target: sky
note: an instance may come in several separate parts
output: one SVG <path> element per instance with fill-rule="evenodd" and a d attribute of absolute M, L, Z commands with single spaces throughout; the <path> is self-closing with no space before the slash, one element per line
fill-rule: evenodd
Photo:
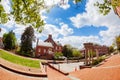
<path fill-rule="evenodd" d="M 116 15 L 115 14 L 113 10 L 106 16 L 104 16 L 98 12 L 98 8 L 94 6 L 94 3 L 97 1 L 101 2 L 104 0 L 82 0 L 82 2 L 77 4 L 79 5 L 77 7 L 72 0 L 65 0 L 65 4 L 64 5 L 60 5 L 60 0 L 45 0 L 46 5 L 49 7 L 53 6 L 51 5 L 56 5 L 52 8 L 51 8 L 49 12 L 42 11 L 42 17 L 44 20 L 46 24 L 45 23 L 44 29 L 42 32 L 42 33 L 35 32 L 36 38 L 39 38 L 39 40 L 43 41 L 47 38 L 50 33 L 55 41 L 59 41 L 62 45 L 69 44 L 74 47 L 80 49 L 84 48 L 83 47 L 83 43 L 90 42 L 96 43 L 97 44 L 109 46 L 113 43 L 116 36 L 120 34 L 120 18 Z M 2 28 L 2 32 L 0 34 L 1 38 L 3 34 L 11 30 L 13 30 L 15 33 L 19 43 L 20 43 L 20 39 L 21 35 L 24 31 L 26 27 L 27 26 L 23 25 L 17 24 L 12 20 L 4 24 L 0 24 L 0 28 Z M 6 11 L 8 12 L 11 10 L 9 0 L 2 0 L 2 4 L 3 4 Z"/>

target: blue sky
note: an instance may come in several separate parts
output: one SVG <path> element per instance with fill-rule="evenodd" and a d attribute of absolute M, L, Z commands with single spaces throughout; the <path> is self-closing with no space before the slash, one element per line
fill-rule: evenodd
<path fill-rule="evenodd" d="M 73 26 L 75 25 L 72 24 L 70 19 L 68 19 L 72 16 L 75 16 L 76 14 L 81 13 L 81 15 L 84 11 L 85 13 L 85 7 L 87 0 L 83 0 L 83 1 L 78 3 L 78 7 L 76 4 L 74 4 L 72 0 L 71 0 L 67 3 L 70 4 L 71 7 L 65 10 L 63 9 L 58 6 L 57 6 L 53 8 L 48 12 L 47 12 L 43 14 L 49 18 L 45 19 L 46 23 L 49 24 L 55 25 L 59 27 L 59 23 L 62 22 L 63 22 L 68 25 L 68 26 L 74 30 L 74 33 L 72 35 L 82 36 L 97 35 L 98 35 L 99 31 L 103 30 L 107 30 L 108 29 L 104 26 L 103 26 L 96 28 L 96 27 L 91 25 L 89 26 L 85 26 L 82 28 L 77 28 Z M 55 21 L 56 20 L 58 21 Z"/>
<path fill-rule="evenodd" d="M 65 0 L 66 5 L 59 5 L 59 0 L 45 0 L 48 7 L 51 7 L 52 5 L 56 5 L 55 7 L 51 8 L 49 12 L 44 12 L 42 13 L 42 17 L 44 20 L 46 24 L 42 33 L 35 32 L 36 37 L 43 41 L 48 37 L 48 34 L 52 34 L 55 41 L 58 41 L 64 45 L 64 44 L 68 44 L 72 45 L 72 46 L 80 49 L 83 48 L 83 43 L 87 42 L 91 42 L 98 43 L 98 44 L 110 46 L 113 42 L 114 41 L 114 37 L 120 34 L 120 18 L 116 15 L 114 14 L 113 10 L 106 16 L 104 16 L 98 13 L 98 9 L 94 6 L 94 3 L 97 1 L 103 1 L 101 0 L 83 0 L 83 2 L 79 3 L 78 2 L 79 7 L 76 6 L 72 0 Z M 13 30 L 16 34 L 17 39 L 18 37 L 18 42 L 20 42 L 20 37 L 23 32 L 25 28 L 25 26 L 23 25 L 17 24 L 13 21 L 9 21 L 9 22 L 3 25 L 0 25 L 0 26 L 2 29 L 2 31 L 0 35 L 1 36 L 6 32 L 10 31 L 8 30 Z M 9 0 L 2 0 L 2 4 L 6 7 L 4 7 L 8 12 L 10 11 L 9 4 Z"/>

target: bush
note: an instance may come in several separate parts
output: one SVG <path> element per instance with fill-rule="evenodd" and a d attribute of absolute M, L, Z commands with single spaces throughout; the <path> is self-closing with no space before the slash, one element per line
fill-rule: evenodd
<path fill-rule="evenodd" d="M 61 59 L 61 58 L 63 55 L 63 53 L 59 52 L 55 52 L 54 57 L 54 59 Z"/>
<path fill-rule="evenodd" d="M 106 57 L 104 56 L 102 56 L 97 59 L 93 60 L 92 65 L 96 65 L 103 61 L 103 59 L 104 61 Z"/>

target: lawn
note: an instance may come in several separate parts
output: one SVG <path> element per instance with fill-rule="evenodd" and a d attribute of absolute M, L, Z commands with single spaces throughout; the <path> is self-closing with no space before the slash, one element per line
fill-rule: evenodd
<path fill-rule="evenodd" d="M 10 53 L 3 50 L 0 50 L 0 58 L 2 58 L 13 63 L 18 64 L 25 66 L 36 68 L 40 68 L 40 61 L 38 60 L 33 60 L 26 58 L 25 58 L 15 55 L 10 54 Z"/>

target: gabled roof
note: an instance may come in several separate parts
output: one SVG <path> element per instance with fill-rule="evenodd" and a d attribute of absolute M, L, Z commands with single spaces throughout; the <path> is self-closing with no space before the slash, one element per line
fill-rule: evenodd
<path fill-rule="evenodd" d="M 47 36 L 49 37 L 43 42 L 49 42 L 53 45 L 57 45 L 55 41 L 52 39 L 52 35 Z"/>
<path fill-rule="evenodd" d="M 49 42 L 47 42 L 39 41 L 38 46 L 42 46 L 49 47 L 53 47 L 51 43 Z"/>

